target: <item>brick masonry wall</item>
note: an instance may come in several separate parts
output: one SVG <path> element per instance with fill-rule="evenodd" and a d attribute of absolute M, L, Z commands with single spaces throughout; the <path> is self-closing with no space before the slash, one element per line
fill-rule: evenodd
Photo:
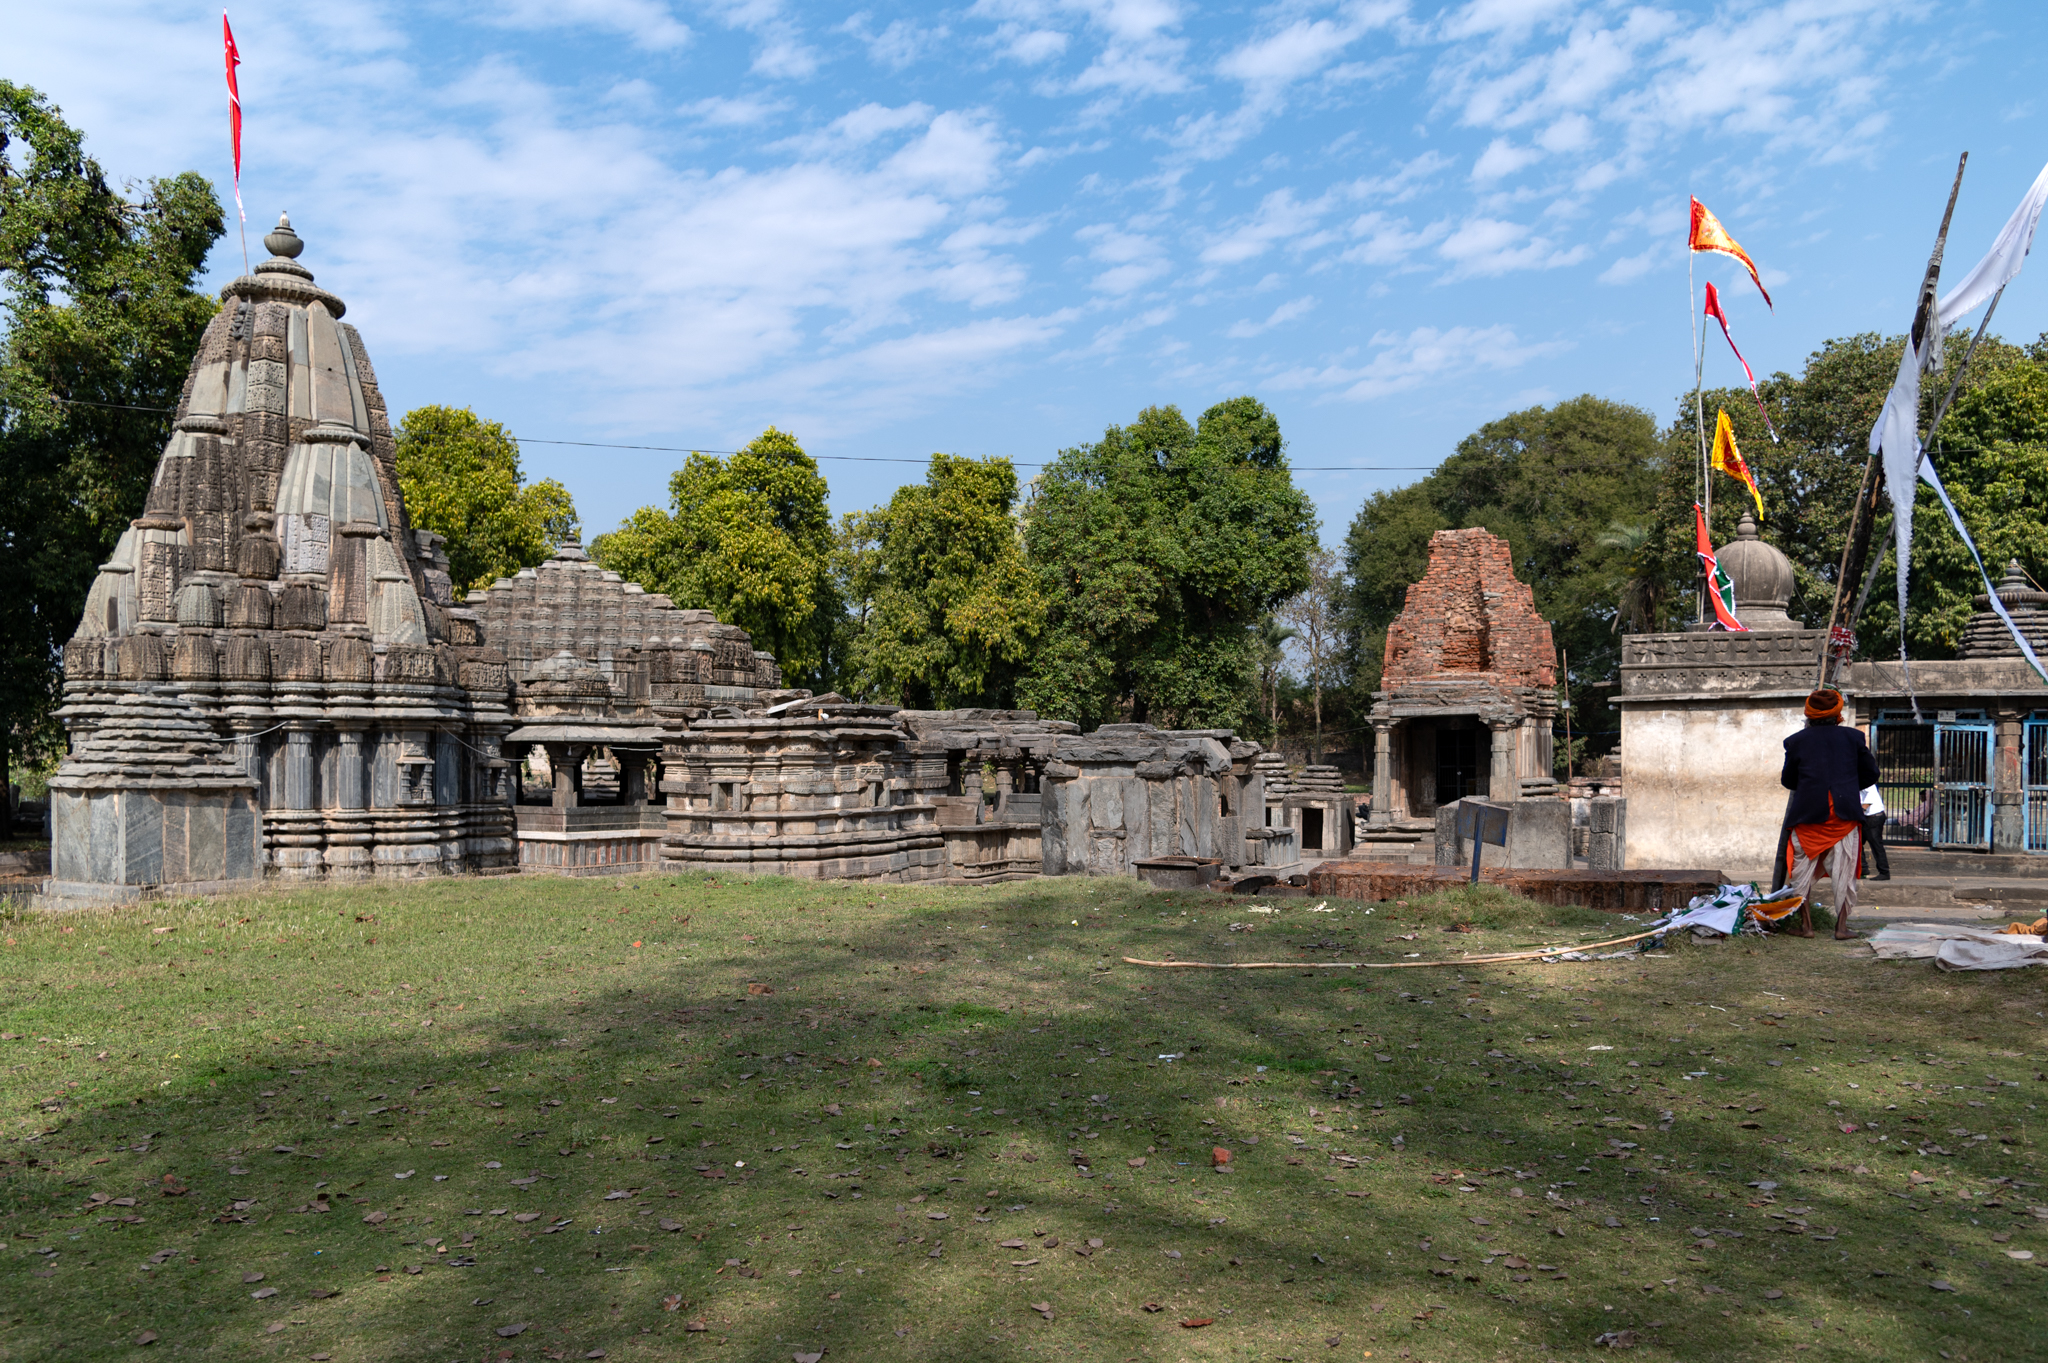
<path fill-rule="evenodd" d="M 1431 539 L 1429 565 L 1422 579 L 1408 588 L 1403 610 L 1388 631 L 1383 685 L 1390 690 L 1404 683 L 1451 674 L 1481 674 L 1505 686 L 1550 687 L 1555 685 L 1555 649 L 1551 628 L 1534 610 L 1532 589 L 1514 578 L 1509 542 L 1482 529 L 1438 531 Z"/>

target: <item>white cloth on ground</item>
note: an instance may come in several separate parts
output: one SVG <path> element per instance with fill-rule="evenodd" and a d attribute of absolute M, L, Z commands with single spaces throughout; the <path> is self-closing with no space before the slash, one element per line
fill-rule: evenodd
<path fill-rule="evenodd" d="M 1893 923 L 1879 930 L 1868 942 L 1878 960 L 1933 959 L 1939 969 L 1951 970 L 2005 969 L 2048 964 L 2048 939 L 2033 935 L 2008 935 L 1985 929 L 1929 923 Z"/>
<path fill-rule="evenodd" d="M 1660 928 L 1703 928 L 1725 935 L 1734 935 L 1742 919 L 1745 908 L 1760 897 L 1753 885 L 1723 884 L 1715 894 L 1695 896 L 1685 908 L 1650 926 Z"/>

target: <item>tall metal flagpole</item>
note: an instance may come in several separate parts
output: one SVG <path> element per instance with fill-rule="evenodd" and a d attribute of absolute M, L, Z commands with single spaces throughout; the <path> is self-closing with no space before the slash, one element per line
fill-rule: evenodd
<path fill-rule="evenodd" d="M 1694 271 L 1695 252 L 1692 245 L 1691 205 L 1694 200 L 1689 192 L 1687 228 L 1688 286 L 1688 310 L 1695 368 L 1696 439 L 1698 444 L 1697 466 L 1700 477 L 1696 486 L 1703 498 L 1705 510 L 1710 514 L 1711 487 L 1705 446 L 1701 394 L 1703 367 L 1702 339 L 1698 311 L 1695 306 Z M 1701 585 L 1696 612 L 1696 622 L 1704 624 L 1706 616 L 1705 598 L 1712 587 L 1701 564 Z"/>
<path fill-rule="evenodd" d="M 1884 487 L 1880 455 L 1872 454 L 1868 459 L 1853 511 L 1838 573 L 1837 589 L 1817 668 L 1817 684 L 1825 686 L 1831 682 L 1847 650 L 1838 650 L 1835 641 L 1837 631 L 1852 632 L 1868 594 L 1864 586 L 1877 510 L 1879 489 Z M 1919 292 L 1915 316 L 1906 344 L 1918 353 L 1931 331 L 1939 331 L 1937 292 L 1946 239 L 1968 157 L 1967 150 L 1960 157 L 1951 190 Z M 1919 360 L 1923 373 L 1944 339 L 1937 334 Z M 1888 489 L 1891 496 L 1913 497 L 1915 488 Z M 1898 621 L 1903 645 L 1906 621 Z"/>

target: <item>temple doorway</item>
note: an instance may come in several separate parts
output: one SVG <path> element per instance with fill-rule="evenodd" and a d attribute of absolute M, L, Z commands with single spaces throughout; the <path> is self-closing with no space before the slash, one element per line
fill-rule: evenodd
<path fill-rule="evenodd" d="M 1481 731 L 1473 727 L 1451 728 L 1439 727 L 1436 744 L 1435 803 L 1440 806 L 1470 796 L 1483 797 L 1489 793 L 1489 782 L 1481 767 Z M 1490 760 L 1490 750 L 1485 755 Z"/>

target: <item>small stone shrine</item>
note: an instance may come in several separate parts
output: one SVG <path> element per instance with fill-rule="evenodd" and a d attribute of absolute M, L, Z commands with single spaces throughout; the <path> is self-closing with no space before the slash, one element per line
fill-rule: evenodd
<path fill-rule="evenodd" d="M 755 649 L 746 630 L 720 623 L 709 611 L 682 609 L 593 562 L 577 542 L 570 541 L 545 562 L 469 596 L 488 638 L 504 650 L 513 680 L 518 727 L 505 736 L 505 755 L 546 770 L 551 790 L 544 806 L 522 801 L 516 809 L 521 867 L 567 874 L 608 874 L 656 868 L 668 828 L 659 773 L 664 747 L 715 706 L 748 708 L 789 698 L 773 656 Z M 586 789 L 586 773 L 602 760 L 617 774 L 618 789 L 599 800 Z"/>
<path fill-rule="evenodd" d="M 1554 797 L 1552 721 L 1556 713 L 1556 655 L 1550 627 L 1535 610 L 1531 588 L 1514 578 L 1509 542 L 1482 529 L 1440 531 L 1432 536 L 1426 574 L 1407 590 L 1404 607 L 1388 631 L 1382 685 L 1370 714 L 1376 737 L 1371 814 L 1354 856 L 1364 859 L 1430 861 L 1436 856 L 1438 810 L 1470 795 L 1497 803 Z"/>
<path fill-rule="evenodd" d="M 1802 727 L 1804 698 L 1813 689 L 1824 630 L 1807 629 L 1785 611 L 1794 587 L 1794 569 L 1784 554 L 1760 538 L 1753 518 L 1745 511 L 1735 539 L 1716 553 L 1735 586 L 1737 616 L 1749 632 L 1704 629 L 1624 636 L 1620 672 L 1621 757 L 1627 792 L 1625 863 L 1631 867 L 1718 866 L 1736 875 L 1767 874 L 1786 804 L 1780 781 L 1783 738 Z"/>
<path fill-rule="evenodd" d="M 265 240 L 273 256 L 222 290 L 223 305 L 202 336 L 146 504 L 97 575 L 76 633 L 65 647 L 65 707 L 71 751 L 52 780 L 53 896 L 103 899 L 253 886 L 262 877 L 351 880 L 514 868 L 508 765 L 498 751 L 510 719 L 503 656 L 485 646 L 476 614 L 454 605 L 437 537 L 410 529 L 395 475 L 393 437 L 367 353 L 341 302 L 296 261 L 304 245 L 284 220 Z"/>
<path fill-rule="evenodd" d="M 1743 877 L 1771 877 L 1787 803 L 1780 777 L 1784 739 L 1804 726 L 1803 701 L 1816 683 L 1824 630 L 1806 628 L 1786 614 L 1795 579 L 1789 559 L 1759 537 L 1753 519 L 1745 512 L 1734 540 L 1717 552 L 1734 585 L 1743 633 L 1711 629 L 1628 636 L 1623 643 L 1620 695 L 1622 771 L 1626 781 L 1625 855 L 1630 866 L 1713 865 Z M 2029 666 L 1985 595 L 1979 595 L 1956 660 L 1854 662 L 1837 677 L 1847 701 L 1843 723 L 1864 727 L 1880 771 L 1879 788 L 1890 816 L 1886 842 L 1958 853 L 2015 854 L 2048 852 L 2048 688 Z M 2015 562 L 1996 590 L 2022 631 L 2037 648 L 2048 638 L 2048 595 L 2033 588 Z"/>
<path fill-rule="evenodd" d="M 1264 752 L 1254 761 L 1254 770 L 1262 779 L 1265 827 L 1292 830 L 1292 844 L 1301 855 L 1325 858 L 1346 856 L 1351 850 L 1355 838 L 1356 801 L 1343 790 L 1342 772 L 1327 764 L 1307 764 L 1297 776 L 1280 753 Z"/>

